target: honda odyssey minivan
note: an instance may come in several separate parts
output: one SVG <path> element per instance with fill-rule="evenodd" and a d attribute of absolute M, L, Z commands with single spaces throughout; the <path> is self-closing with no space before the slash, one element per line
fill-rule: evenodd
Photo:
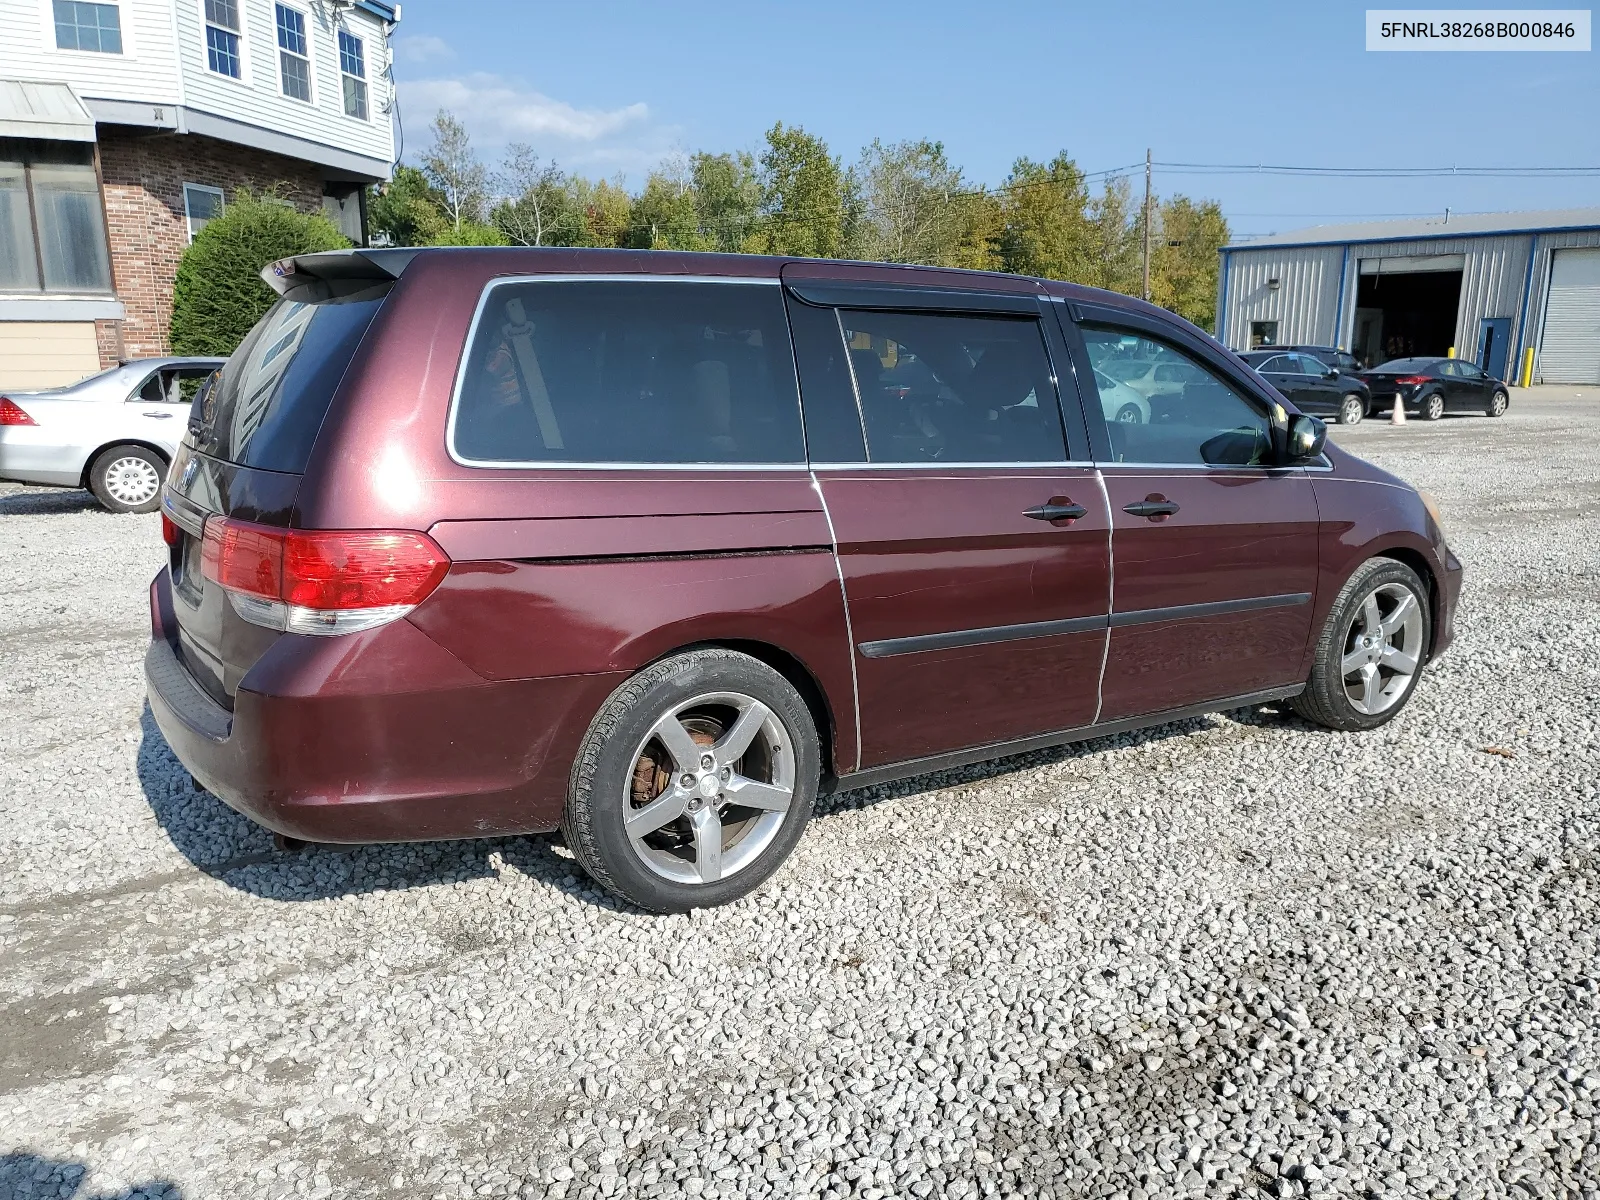
<path fill-rule="evenodd" d="M 170 561 L 151 585 L 150 703 L 164 736 L 198 781 L 237 810 L 284 836 L 316 842 L 398 841 L 562 831 L 579 862 L 600 884 L 644 909 L 672 912 L 734 900 L 768 878 L 795 846 L 818 795 L 1214 711 L 1284 700 L 1306 719 L 1339 731 L 1375 729 L 1406 705 L 1427 662 L 1449 645 L 1461 574 L 1428 496 L 1324 441 L 1325 429 L 1196 327 L 1139 300 L 1057 282 L 944 269 L 665 252 L 487 248 L 356 250 L 298 256 L 262 272 L 281 296 L 197 400 L 161 502 Z M 1152 393 L 1137 423 L 1107 418 L 1097 381 L 1162 366 L 1180 384 Z"/>

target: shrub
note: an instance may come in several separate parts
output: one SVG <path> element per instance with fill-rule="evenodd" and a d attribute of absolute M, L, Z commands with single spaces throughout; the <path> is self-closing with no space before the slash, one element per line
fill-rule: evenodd
<path fill-rule="evenodd" d="M 509 242 L 505 235 L 494 226 L 464 220 L 461 225 L 455 228 L 447 227 L 428 239 L 425 244 L 435 246 L 507 246 Z"/>
<path fill-rule="evenodd" d="M 267 263 L 293 255 L 347 247 L 351 244 L 324 215 L 302 213 L 271 197 L 255 195 L 241 189 L 219 216 L 207 222 L 184 252 L 177 269 L 170 334 L 174 353 L 229 356 L 277 297 L 258 275 Z"/>

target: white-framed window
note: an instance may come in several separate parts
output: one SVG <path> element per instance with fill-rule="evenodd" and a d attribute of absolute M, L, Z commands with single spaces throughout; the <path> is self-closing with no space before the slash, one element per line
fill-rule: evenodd
<path fill-rule="evenodd" d="M 276 3 L 275 8 L 276 37 L 279 53 L 281 89 L 284 95 L 308 103 L 312 101 L 312 76 L 305 16 L 302 12 L 283 3 Z"/>
<path fill-rule="evenodd" d="M 338 33 L 338 40 L 344 111 L 346 115 L 365 120 L 369 117 L 368 93 L 363 39 L 340 29 Z"/>
<path fill-rule="evenodd" d="M 221 189 L 202 184 L 184 183 L 183 188 L 184 202 L 189 241 L 193 241 L 194 237 L 209 220 L 221 214 L 225 204 L 224 194 Z"/>
<path fill-rule="evenodd" d="M 119 7 L 114 3 L 98 3 L 81 0 L 53 0 L 53 15 L 57 49 L 116 54 L 122 54 L 124 50 Z"/>
<path fill-rule="evenodd" d="M 204 12 L 206 29 L 207 65 L 211 71 L 235 79 L 243 79 L 242 25 L 240 14 L 240 0 L 204 0 Z"/>

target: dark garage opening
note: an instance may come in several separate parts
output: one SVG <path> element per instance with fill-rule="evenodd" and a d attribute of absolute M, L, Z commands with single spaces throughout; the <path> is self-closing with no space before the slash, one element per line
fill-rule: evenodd
<path fill-rule="evenodd" d="M 1399 357 L 1445 355 L 1454 343 L 1463 274 L 1460 270 L 1385 273 L 1359 276 L 1357 295 L 1355 353 L 1371 366 Z"/>

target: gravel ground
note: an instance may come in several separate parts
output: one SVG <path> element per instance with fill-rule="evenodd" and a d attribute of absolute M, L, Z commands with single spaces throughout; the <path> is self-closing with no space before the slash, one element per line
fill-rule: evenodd
<path fill-rule="evenodd" d="M 1600 396 L 1544 388 L 1516 396 L 1509 416 L 1339 430 L 1340 440 L 1438 493 L 1469 580 L 1459 637 L 1398 722 L 1373 735 L 1331 735 L 1277 712 L 1234 713 L 837 798 L 825 805 L 792 861 L 764 891 L 728 909 L 660 919 L 621 909 L 587 887 L 564 850 L 541 838 L 277 855 L 267 836 L 191 785 L 142 708 L 145 585 L 161 557 L 155 518 L 112 518 L 78 493 L 0 489 L 0 1197 L 854 1196 L 1600 1196 L 1600 793 L 1600 536 Z"/>

